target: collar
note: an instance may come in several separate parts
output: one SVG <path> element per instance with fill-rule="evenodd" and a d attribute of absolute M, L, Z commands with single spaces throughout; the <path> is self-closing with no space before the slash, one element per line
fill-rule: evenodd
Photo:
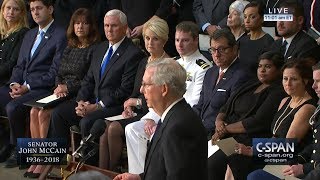
<path fill-rule="evenodd" d="M 125 38 L 124 36 L 121 40 L 116 43 L 112 45 L 111 44 L 110 42 L 109 45 L 108 49 L 111 47 L 109 46 L 113 46 L 112 50 L 113 48 L 113 54 L 114 54 L 122 42 L 123 42 Z"/>
<path fill-rule="evenodd" d="M 41 29 L 44 33 L 46 33 L 49 28 L 54 21 L 54 18 L 49 24 L 42 29 L 41 28 L 40 30 L 40 26 L 38 32 L 40 32 Z"/>
<path fill-rule="evenodd" d="M 186 62 L 190 62 L 195 60 L 198 59 L 198 58 L 201 54 L 198 49 L 191 54 L 187 56 L 181 56 L 181 59 Z"/>
<path fill-rule="evenodd" d="M 219 73 L 222 71 L 223 73 L 227 73 L 226 72 L 231 65 L 236 61 L 238 57 L 236 57 L 231 63 L 228 67 L 222 70 L 220 67 L 219 69 Z"/>
<path fill-rule="evenodd" d="M 182 97 L 180 98 L 175 101 L 169 106 L 167 108 L 164 112 L 161 117 L 161 122 L 163 122 L 167 114 L 172 107 L 184 98 Z"/>
<path fill-rule="evenodd" d="M 282 39 L 281 45 L 283 43 L 285 39 L 286 42 L 287 40 L 288 45 L 287 43 L 287 47 L 289 47 L 292 41 L 297 34 L 297 33 L 288 38 L 287 39 L 283 38 Z"/>

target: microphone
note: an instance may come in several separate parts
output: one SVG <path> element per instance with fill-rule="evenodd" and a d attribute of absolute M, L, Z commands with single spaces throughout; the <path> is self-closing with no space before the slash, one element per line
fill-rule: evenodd
<path fill-rule="evenodd" d="M 96 121 L 90 130 L 90 134 L 82 140 L 81 139 L 80 145 L 77 149 L 72 155 L 73 156 L 77 157 L 75 158 L 83 157 L 83 156 L 82 152 L 86 149 L 89 144 L 94 143 L 94 139 L 98 138 L 99 137 L 103 134 L 106 128 L 106 125 L 105 120 L 101 119 L 97 120 Z"/>

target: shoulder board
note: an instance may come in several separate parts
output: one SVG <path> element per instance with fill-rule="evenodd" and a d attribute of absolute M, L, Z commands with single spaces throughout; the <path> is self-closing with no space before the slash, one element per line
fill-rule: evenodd
<path fill-rule="evenodd" d="M 178 56 L 176 56 L 172 59 L 177 60 L 181 58 L 182 57 Z"/>
<path fill-rule="evenodd" d="M 202 68 L 203 69 L 205 69 L 211 66 L 202 59 L 197 59 L 196 62 L 196 64 Z"/>

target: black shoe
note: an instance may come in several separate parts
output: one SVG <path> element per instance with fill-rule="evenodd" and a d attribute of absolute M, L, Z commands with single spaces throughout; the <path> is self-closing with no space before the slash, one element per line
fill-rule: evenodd
<path fill-rule="evenodd" d="M 4 162 L 5 161 L 9 158 L 11 150 L 11 149 L 10 145 L 4 145 L 0 150 L 0 163 Z"/>
<path fill-rule="evenodd" d="M 30 172 L 26 171 L 23 175 L 24 177 L 28 177 L 32 174 L 34 173 L 31 171 Z"/>
<path fill-rule="evenodd" d="M 32 178 L 36 179 L 40 177 L 41 173 L 34 173 L 30 172 L 32 173 L 28 175 L 28 178 Z"/>
<path fill-rule="evenodd" d="M 18 167 L 17 160 L 17 155 L 16 150 L 14 147 L 11 152 L 11 155 L 10 156 L 6 161 L 3 167 L 6 168 L 11 168 Z"/>

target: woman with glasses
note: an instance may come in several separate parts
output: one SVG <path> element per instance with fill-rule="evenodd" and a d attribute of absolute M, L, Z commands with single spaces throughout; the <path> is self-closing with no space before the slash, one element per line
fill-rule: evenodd
<path fill-rule="evenodd" d="M 220 110 L 215 121 L 215 132 L 212 138 L 212 143 L 220 139 L 231 137 L 235 138 L 237 142 L 248 145 L 251 145 L 251 141 L 253 137 L 269 137 L 270 133 L 269 129 L 273 116 L 276 112 L 282 98 L 286 96 L 280 83 L 281 75 L 281 68 L 283 64 L 283 59 L 281 55 L 270 52 L 266 52 L 260 56 L 259 64 L 257 70 L 257 74 L 258 80 L 255 78 L 245 84 L 229 98 L 227 102 Z M 208 160 L 209 179 L 224 179 L 227 167 L 228 160 L 226 155 L 220 150 L 219 150 L 211 156 Z M 243 166 L 240 163 L 239 166 Z"/>
<path fill-rule="evenodd" d="M 147 63 L 154 61 L 158 61 L 170 57 L 163 49 L 168 39 L 169 28 L 167 23 L 165 20 L 158 18 L 152 18 L 143 25 L 143 30 L 142 34 L 144 39 L 146 49 L 151 56 L 142 59 L 139 65 L 135 79 L 134 89 L 129 99 L 124 102 L 124 110 L 122 114 L 126 119 L 121 120 L 117 121 L 108 122 L 107 127 L 104 133 L 100 138 L 99 155 L 99 167 L 102 168 L 112 170 L 116 170 L 120 159 L 124 142 L 125 132 L 124 133 L 125 126 L 133 122 L 140 120 L 148 111 L 144 97 L 140 92 L 140 87 L 152 86 L 152 84 L 142 84 L 142 79 Z M 137 113 L 136 117 L 133 116 L 133 112 Z"/>
<path fill-rule="evenodd" d="M 268 34 L 262 30 L 263 21 L 264 15 L 264 8 L 262 4 L 253 1 L 246 5 L 244 9 L 244 24 L 247 31 L 249 31 L 247 35 L 239 43 L 239 47 L 240 49 L 239 56 L 241 60 L 247 67 L 250 73 L 255 74 L 258 64 L 258 59 L 261 54 L 266 51 L 266 50 L 275 40 Z"/>

